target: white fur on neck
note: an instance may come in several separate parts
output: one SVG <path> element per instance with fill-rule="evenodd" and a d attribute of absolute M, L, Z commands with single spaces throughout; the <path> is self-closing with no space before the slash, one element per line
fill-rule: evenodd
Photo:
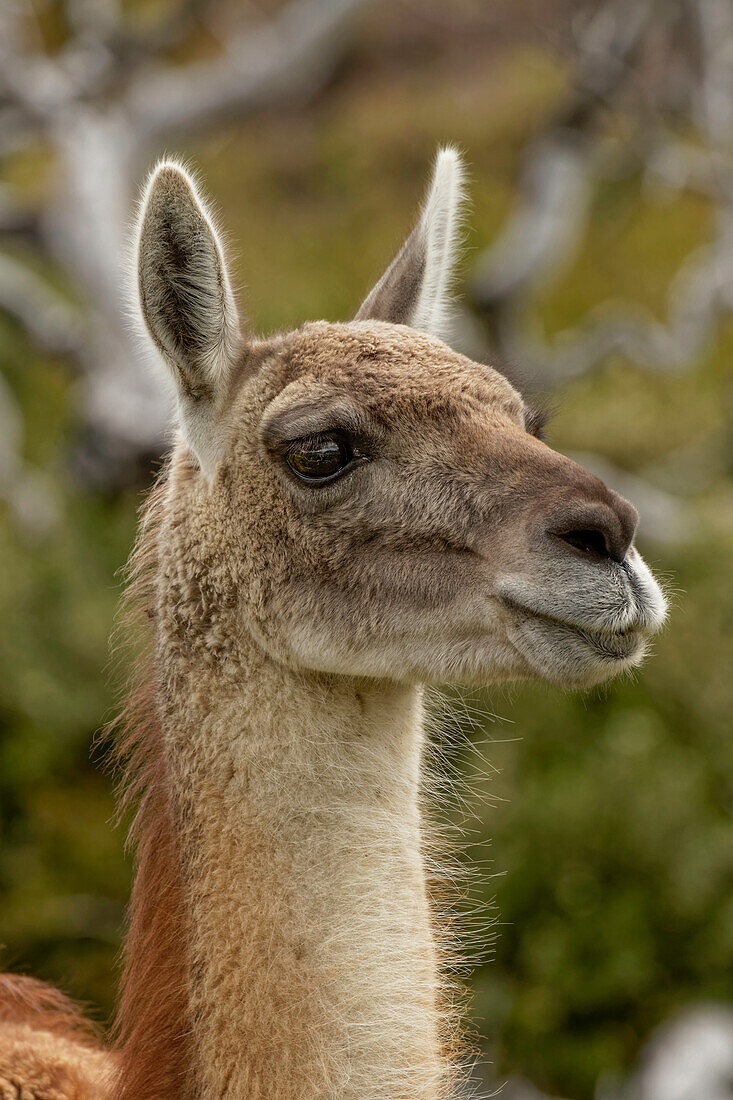
<path fill-rule="evenodd" d="M 347 682 L 299 679 L 255 660 L 242 685 L 223 697 L 220 684 L 207 686 L 207 675 L 197 676 L 197 706 L 210 699 L 201 712 L 181 699 L 167 738 L 175 801 L 181 811 L 181 843 L 191 900 L 191 941 L 196 979 L 190 995 L 202 1097 L 277 1100 L 436 1100 L 444 1095 L 448 1071 L 440 1041 L 439 981 L 425 886 L 418 792 L 423 733 L 419 692 L 405 687 L 349 689 Z"/>

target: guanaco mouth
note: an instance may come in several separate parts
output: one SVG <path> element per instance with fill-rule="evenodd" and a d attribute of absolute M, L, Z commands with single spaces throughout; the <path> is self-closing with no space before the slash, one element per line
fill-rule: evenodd
<path fill-rule="evenodd" d="M 583 641 L 603 658 L 616 661 L 626 660 L 635 655 L 645 640 L 645 634 L 637 627 L 630 627 L 619 631 L 595 629 L 536 610 L 509 597 L 502 597 L 503 603 L 512 611 L 541 622 L 552 629 L 564 631 Z"/>

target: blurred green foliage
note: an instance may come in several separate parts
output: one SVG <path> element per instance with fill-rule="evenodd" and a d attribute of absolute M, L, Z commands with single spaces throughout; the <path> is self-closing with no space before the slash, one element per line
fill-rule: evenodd
<path fill-rule="evenodd" d="M 473 721 L 459 718 L 475 750 L 457 750 L 470 795 L 467 859 L 476 863 L 470 894 L 497 905 L 499 938 L 475 971 L 473 1013 L 496 1073 L 523 1072 L 539 1086 L 576 1100 L 591 1097 L 599 1073 L 625 1071 L 651 1029 L 679 1004 L 705 997 L 733 1000 L 733 749 L 731 714 L 733 507 L 730 428 L 732 328 L 727 328 L 688 374 L 653 376 L 622 360 L 565 389 L 550 438 L 561 449 L 595 451 L 630 471 L 650 470 L 659 486 L 686 496 L 691 526 L 680 547 L 642 546 L 677 594 L 670 626 L 641 674 L 586 696 L 530 686 L 472 694 Z M 105 672 L 119 586 L 116 576 L 133 540 L 139 491 L 105 496 L 79 488 L 67 471 L 76 422 L 74 381 L 68 364 L 40 356 L 14 324 L 0 317 L 0 366 L 25 411 L 28 460 L 50 478 L 60 518 L 50 535 L 31 537 L 0 504 L 0 933 L 4 966 L 35 972 L 90 1002 L 102 1019 L 110 1013 L 129 872 L 108 779 L 90 760 L 90 743 L 113 703 Z M 223 212 L 246 307 L 256 329 L 290 326 L 312 316 L 348 317 L 409 226 L 429 158 L 438 141 L 455 141 L 467 151 L 475 186 L 469 245 L 488 245 L 514 200 L 519 153 L 566 86 L 564 70 L 543 52 L 524 48 L 498 52 L 490 62 L 435 74 L 428 65 L 351 80 L 303 114 L 281 113 L 219 131 L 187 150 Z M 603 185 L 581 255 L 537 304 L 550 332 L 575 322 L 599 301 L 622 296 L 662 313 L 669 282 L 681 259 L 709 233 L 711 210 L 703 200 L 648 201 L 637 179 L 629 177 Z M 32 162 L 18 157 L 11 169 L 16 180 L 36 180 Z M 486 768 L 499 769 L 487 786 Z"/>

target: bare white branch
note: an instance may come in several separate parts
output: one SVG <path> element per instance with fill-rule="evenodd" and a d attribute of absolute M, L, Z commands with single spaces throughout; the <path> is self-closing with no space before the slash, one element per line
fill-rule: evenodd
<path fill-rule="evenodd" d="M 17 319 L 40 347 L 55 354 L 77 354 L 80 347 L 84 326 L 82 317 L 74 307 L 64 300 L 25 264 L 15 258 L 0 253 L 0 308 Z"/>
<path fill-rule="evenodd" d="M 256 29 L 246 28 L 232 36 L 221 55 L 213 60 L 179 68 L 158 66 L 148 73 L 143 72 L 130 88 L 126 103 L 138 132 L 148 141 L 183 130 L 190 130 L 227 115 L 239 114 L 293 97 L 308 95 L 318 88 L 330 74 L 334 58 L 339 55 L 357 12 L 365 6 L 366 0 L 292 0 L 272 22 Z"/>

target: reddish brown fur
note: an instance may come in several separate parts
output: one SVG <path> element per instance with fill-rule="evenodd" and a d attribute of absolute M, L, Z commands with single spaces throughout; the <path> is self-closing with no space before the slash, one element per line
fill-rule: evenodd
<path fill-rule="evenodd" d="M 143 661 L 122 717 L 114 756 L 123 766 L 125 776 L 122 806 L 137 805 L 130 836 L 137 849 L 137 871 L 131 897 L 122 986 L 116 1024 L 116 1046 L 120 1053 L 120 1065 L 113 1094 L 114 1100 L 167 1099 L 181 1094 L 188 1071 L 187 1040 L 187 942 L 184 898 L 167 785 L 167 769 L 160 727 L 155 673 L 150 660 Z M 138 618 L 148 621 L 154 616 L 152 583 L 157 560 L 156 520 L 162 492 L 153 491 L 143 519 L 141 538 L 131 560 L 127 621 L 133 625 Z"/>
<path fill-rule="evenodd" d="M 0 1097 L 27 1100 L 102 1100 L 109 1095 L 111 1059 L 101 1046 L 95 1026 L 83 1017 L 78 1007 L 61 992 L 33 978 L 16 975 L 0 975 Z"/>
<path fill-rule="evenodd" d="M 180 1095 L 187 1070 L 187 977 L 185 919 L 182 885 L 177 865 L 177 853 L 165 783 L 164 761 L 156 761 L 151 753 L 149 787 L 139 810 L 137 859 L 138 867 L 131 898 L 129 926 L 125 950 L 125 965 L 117 1023 L 117 1045 L 121 1054 L 120 1070 L 114 1093 L 115 1100 L 137 1100 L 142 1096 L 164 1100 Z M 151 723 L 148 733 L 153 744 L 158 731 Z"/>
<path fill-rule="evenodd" d="M 0 977 L 0 1025 L 8 1023 L 27 1025 L 35 1030 L 46 1031 L 63 1037 L 75 1043 L 93 1048 L 100 1048 L 100 1037 L 94 1024 L 84 1017 L 79 1007 L 69 998 L 57 989 L 33 977 L 3 973 Z"/>

